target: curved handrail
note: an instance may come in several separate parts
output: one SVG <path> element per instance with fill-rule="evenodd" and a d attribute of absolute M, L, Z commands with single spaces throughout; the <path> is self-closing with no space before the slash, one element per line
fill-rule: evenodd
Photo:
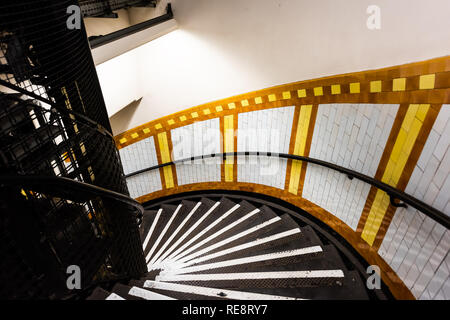
<path fill-rule="evenodd" d="M 30 92 L 20 87 L 11 84 L 4 80 L 0 79 L 0 85 L 2 85 L 23 94 L 45 103 L 51 106 L 58 112 L 62 115 L 69 117 L 72 115 L 82 119 L 95 127 L 91 129 L 93 129 L 104 135 L 108 135 L 111 139 L 115 139 L 114 138 L 111 132 L 101 125 L 85 115 L 84 115 L 73 110 L 65 110 L 57 107 L 55 103 L 48 99 L 42 97 L 38 95 L 33 92 Z M 46 109 L 39 105 L 36 104 L 33 106 L 38 107 L 46 112 L 53 112 Z M 70 120 L 74 121 L 71 117 Z"/>
<path fill-rule="evenodd" d="M 139 202 L 126 195 L 97 186 L 90 184 L 63 177 L 49 176 L 36 176 L 14 175 L 0 175 L 0 186 L 3 187 L 6 185 L 10 186 L 12 185 L 27 189 L 29 188 L 36 192 L 42 193 L 51 192 L 56 195 L 60 195 L 63 197 L 74 200 L 85 201 L 93 195 L 101 197 L 104 197 L 118 201 L 131 206 L 139 212 L 138 217 L 139 225 L 145 209 Z"/>
<path fill-rule="evenodd" d="M 405 207 L 405 203 L 415 208 L 427 216 L 449 229 L 450 229 L 450 217 L 444 213 L 432 207 L 420 200 L 383 182 L 358 172 L 337 165 L 332 163 L 317 159 L 301 156 L 282 153 L 262 152 L 230 152 L 226 153 L 217 153 L 198 156 L 173 161 L 147 168 L 131 173 L 125 176 L 127 178 L 142 173 L 168 166 L 179 164 L 184 162 L 219 157 L 224 158 L 234 156 L 264 156 L 303 161 L 325 167 L 347 175 L 351 179 L 355 178 L 371 185 L 387 193 L 390 197 L 392 205 L 398 207 Z M 404 203 L 398 203 L 394 201 L 397 199 L 404 202 Z"/>

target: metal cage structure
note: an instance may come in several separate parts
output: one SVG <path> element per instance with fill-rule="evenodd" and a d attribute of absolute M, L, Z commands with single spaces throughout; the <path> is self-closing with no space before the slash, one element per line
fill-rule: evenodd
<path fill-rule="evenodd" d="M 79 291 L 67 286 L 68 268 L 74 265 L 81 271 L 81 289 L 87 289 L 101 282 L 141 276 L 146 268 L 138 231 L 142 208 L 130 198 L 118 152 L 115 146 L 104 101 L 81 16 L 81 29 L 70 29 L 66 23 L 70 16 L 68 7 L 79 4 L 74 0 L 56 1 L 5 0 L 0 5 L 0 220 L 0 298 L 13 299 L 64 299 L 79 296 Z"/>

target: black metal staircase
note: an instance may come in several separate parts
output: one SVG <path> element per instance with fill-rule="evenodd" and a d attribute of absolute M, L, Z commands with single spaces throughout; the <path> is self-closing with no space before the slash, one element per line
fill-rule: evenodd
<path fill-rule="evenodd" d="M 77 1 L 25 1 L 5 1 L 0 4 L 0 253 L 0 299 L 60 299 L 77 298 L 84 291 L 102 282 L 139 276 L 145 271 L 145 264 L 137 227 L 141 220 L 140 205 L 129 197 L 120 160 L 112 135 L 107 113 L 84 28 L 71 31 L 67 26 L 67 8 Z M 72 265 L 81 269 L 81 288 L 73 290 L 67 286 L 68 271 Z"/>
<path fill-rule="evenodd" d="M 169 200 L 163 203 L 149 205 L 144 213 L 140 234 L 147 265 L 147 274 L 139 279 L 118 283 L 110 287 L 97 288 L 88 299 L 97 300 L 123 299 L 127 300 L 206 299 L 278 300 L 299 299 L 385 299 L 391 296 L 385 289 L 371 291 L 366 288 L 365 279 L 349 260 L 347 256 L 310 225 L 296 221 L 289 213 L 255 199 L 241 200 L 238 194 L 221 196 L 216 195 L 192 196 L 183 200 Z"/>

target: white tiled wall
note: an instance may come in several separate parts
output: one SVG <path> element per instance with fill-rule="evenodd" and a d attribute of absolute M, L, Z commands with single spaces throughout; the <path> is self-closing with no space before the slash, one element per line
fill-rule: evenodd
<path fill-rule="evenodd" d="M 255 151 L 281 153 L 289 153 L 289 146 L 295 108 L 294 106 L 287 107 L 268 109 L 238 114 L 238 143 L 237 148 L 238 152 L 249 151 Z M 282 189 L 284 188 L 287 161 L 284 159 L 265 157 L 251 157 L 238 157 L 238 181 L 254 183 L 267 185 Z"/>
<path fill-rule="evenodd" d="M 413 208 L 400 208 L 395 214 L 380 248 L 379 253 L 411 290 L 415 297 L 421 299 L 450 299 L 450 281 L 449 277 L 450 265 L 449 251 L 450 247 L 450 231 L 440 225 Z M 450 216 L 450 105 L 444 105 L 441 109 L 405 191 L 446 214 Z"/>
<path fill-rule="evenodd" d="M 369 104 L 325 104 L 319 105 L 309 157 L 327 161 L 373 177 L 377 169 L 398 110 L 399 105 Z M 308 164 L 302 196 L 330 212 L 346 223 L 355 231 L 371 186 L 356 179 L 351 180 L 346 176 L 333 170 L 324 168 L 316 165 Z"/>
<path fill-rule="evenodd" d="M 159 170 L 154 170 L 150 172 L 146 172 L 127 178 L 127 183 L 131 198 L 136 198 L 162 189 Z"/>
<path fill-rule="evenodd" d="M 174 160 L 179 160 L 195 156 L 199 156 L 207 154 L 220 153 L 221 151 L 220 145 L 221 141 L 220 136 L 220 121 L 219 118 L 198 122 L 182 127 L 171 130 L 173 148 L 174 154 L 173 153 Z M 221 158 L 211 158 L 202 160 L 180 164 L 176 166 L 178 184 L 181 185 L 204 182 L 221 181 Z"/>
<path fill-rule="evenodd" d="M 148 138 L 140 141 L 119 150 L 120 155 L 125 174 L 136 172 L 136 171 L 158 165 L 155 144 L 153 137 Z M 135 198 L 162 189 L 161 179 L 160 177 L 159 170 L 152 170 L 154 171 L 147 172 L 127 178 L 127 183 L 131 197 Z"/>

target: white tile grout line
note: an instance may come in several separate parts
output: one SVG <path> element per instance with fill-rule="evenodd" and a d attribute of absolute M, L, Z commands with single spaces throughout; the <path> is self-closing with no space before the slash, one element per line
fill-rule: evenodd
<path fill-rule="evenodd" d="M 171 224 L 174 219 L 181 208 L 183 206 L 180 204 L 172 215 L 170 219 L 162 231 L 157 239 L 153 245 L 153 246 L 146 257 L 146 259 L 147 263 L 148 261 L 151 257 L 153 253 L 156 249 L 159 243 L 167 231 Z"/>
<path fill-rule="evenodd" d="M 167 269 L 171 270 L 183 268 L 187 267 L 191 265 L 205 261 L 235 252 L 256 246 L 263 244 L 296 234 L 298 234 L 301 232 L 299 228 L 296 228 L 283 232 L 264 238 L 262 238 L 249 242 L 233 247 L 195 259 L 183 264 L 179 264 L 175 263 L 169 265 Z"/>
<path fill-rule="evenodd" d="M 174 238 L 182 228 L 192 216 L 194 214 L 201 204 L 199 201 L 186 217 L 178 226 L 177 228 L 170 236 L 164 244 L 160 249 L 152 258 L 149 263 L 150 264 L 154 264 L 162 253 L 163 253 L 167 246 L 171 243 Z"/>
<path fill-rule="evenodd" d="M 310 254 L 322 252 L 321 246 L 311 246 L 311 247 L 272 253 L 267 254 L 235 259 L 229 260 L 213 263 L 189 267 L 172 271 L 162 271 L 159 275 L 163 275 L 174 274 L 172 275 L 191 273 L 208 270 L 216 269 L 225 267 L 234 266 L 253 263 L 262 261 L 275 260 L 284 258 Z"/>
<path fill-rule="evenodd" d="M 298 298 L 264 294 L 254 293 L 241 291 L 227 290 L 220 289 L 187 285 L 181 284 L 160 282 L 156 281 L 147 280 L 144 284 L 145 288 L 162 290 L 178 292 L 190 294 L 200 295 L 208 297 L 220 297 L 228 299 L 241 300 L 303 300 Z"/>
<path fill-rule="evenodd" d="M 265 272 L 232 273 L 201 274 L 166 275 L 160 275 L 156 277 L 156 281 L 174 282 L 179 281 L 223 281 L 236 280 L 259 279 L 299 279 L 322 278 L 343 278 L 344 274 L 342 270 L 306 270 L 304 271 L 287 271 Z"/>
<path fill-rule="evenodd" d="M 146 300 L 176 300 L 176 299 L 160 294 L 141 288 L 133 286 L 128 293 L 129 295 L 142 298 Z"/>
<path fill-rule="evenodd" d="M 240 207 L 240 206 L 241 205 L 237 204 L 234 206 L 226 212 L 218 219 L 213 222 L 195 236 L 188 241 L 167 258 L 167 260 L 175 260 L 179 257 L 178 256 L 183 250 L 194 242 L 212 228 L 219 223 L 225 219 L 232 213 Z"/>
<path fill-rule="evenodd" d="M 189 230 L 188 230 L 161 256 L 153 265 L 157 267 L 179 244 L 190 234 L 209 216 L 211 212 L 213 212 L 218 205 L 220 205 L 220 202 L 216 202 L 200 219 L 196 221 L 194 225 L 191 226 Z"/>
<path fill-rule="evenodd" d="M 149 231 L 150 232 L 148 232 L 143 244 L 143 250 L 145 251 L 149 241 L 157 224 L 161 214 L 162 210 L 161 208 L 160 208 L 157 213 L 155 218 Z"/>
<path fill-rule="evenodd" d="M 262 229 L 276 222 L 281 221 L 281 217 L 277 216 L 260 224 L 250 228 L 232 236 L 211 245 L 207 247 L 197 251 L 175 262 L 184 263 L 200 256 L 213 250 L 221 247 L 231 242 Z M 253 211 L 249 215 L 253 213 Z"/>

